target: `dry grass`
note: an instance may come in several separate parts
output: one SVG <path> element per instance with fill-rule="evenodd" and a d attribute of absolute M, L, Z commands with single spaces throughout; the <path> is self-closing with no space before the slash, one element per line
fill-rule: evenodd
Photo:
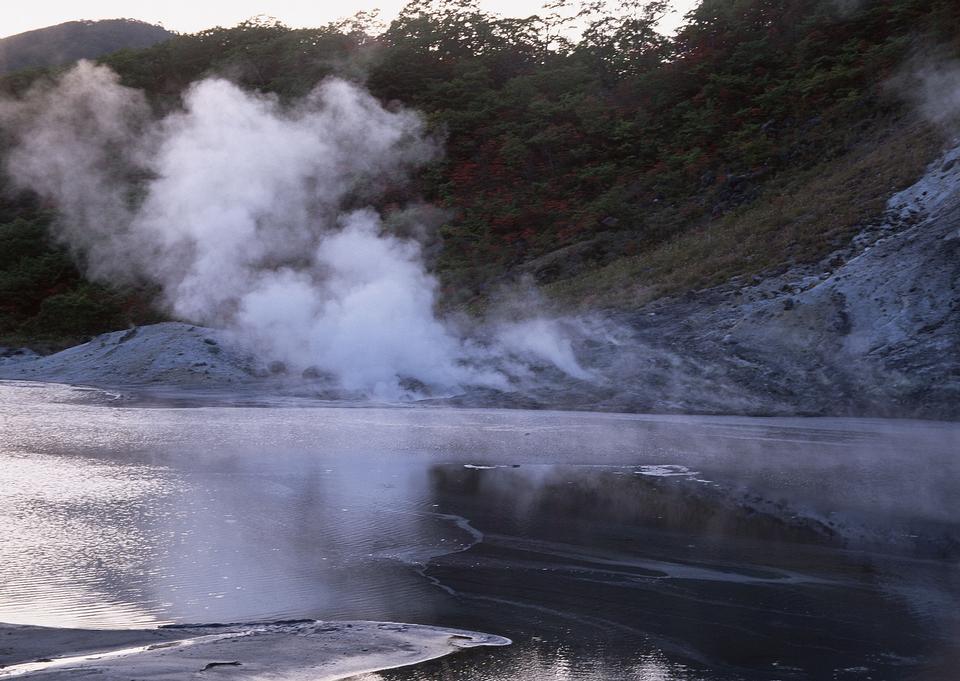
<path fill-rule="evenodd" d="M 915 182 L 941 149 L 942 140 L 925 125 L 915 124 L 885 127 L 845 154 L 809 170 L 775 178 L 757 200 L 698 230 L 687 232 L 646 252 L 617 260 L 603 267 L 544 287 L 546 295 L 564 305 L 638 306 L 655 298 L 722 283 L 734 275 L 755 274 L 786 263 L 815 261 L 847 242 L 865 224 L 882 216 L 889 196 Z"/>

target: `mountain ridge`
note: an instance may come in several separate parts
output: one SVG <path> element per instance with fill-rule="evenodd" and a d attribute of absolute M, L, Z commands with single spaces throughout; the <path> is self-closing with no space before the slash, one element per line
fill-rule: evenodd
<path fill-rule="evenodd" d="M 173 33 L 160 26 L 133 19 L 120 18 L 104 20 L 77 20 L 32 30 L 0 38 L 0 74 L 31 68 L 44 68 L 60 66 L 82 59 L 94 59 L 121 49 L 138 49 L 145 48 L 172 37 Z"/>

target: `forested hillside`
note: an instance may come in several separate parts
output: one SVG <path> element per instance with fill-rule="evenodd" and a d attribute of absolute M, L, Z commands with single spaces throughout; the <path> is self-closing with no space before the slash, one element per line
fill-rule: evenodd
<path fill-rule="evenodd" d="M 366 15 L 318 29 L 294 29 L 259 21 L 177 37 L 142 50 L 125 50 L 101 59 L 120 74 L 124 84 L 146 90 L 157 108 L 173 108 L 182 89 L 205 74 L 222 74 L 252 88 L 290 98 L 308 93 L 319 80 L 333 74 L 364 82 L 378 98 L 421 110 L 445 143 L 445 155 L 391 202 L 416 195 L 447 210 L 434 266 L 443 283 L 443 306 L 476 306 L 506 281 L 529 274 L 558 305 L 624 306 L 825 255 L 879 215 L 888 196 L 914 180 L 941 144 L 940 131 L 920 118 L 909 93 L 918 71 L 960 55 L 960 6 L 952 0 L 879 0 L 857 3 L 828 0 L 704 0 L 673 37 L 654 30 L 667 3 L 625 0 L 616 7 L 584 6 L 575 32 L 563 7 L 521 20 L 482 13 L 471 0 L 413 1 L 390 26 L 380 27 Z M 152 318 L 149 290 L 111 291 L 84 281 L 67 256 L 44 237 L 50 216 L 28 196 L 5 197 L 0 204 L 0 335 L 10 339 L 57 343 Z M 24 93 L 38 72 L 9 74 L 0 84 L 7 94 Z"/>
<path fill-rule="evenodd" d="M 80 59 L 91 59 L 122 49 L 135 49 L 148 47 L 171 37 L 171 33 L 162 27 L 131 19 L 114 19 L 98 21 L 74 21 L 30 31 L 0 39 L 0 74 L 28 68 L 40 68 L 68 64 Z"/>

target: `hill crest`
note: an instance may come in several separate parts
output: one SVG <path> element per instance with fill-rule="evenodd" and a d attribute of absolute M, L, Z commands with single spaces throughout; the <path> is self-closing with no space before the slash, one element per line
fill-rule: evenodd
<path fill-rule="evenodd" d="M 72 21 L 17 34 L 0 39 L 0 74 L 30 68 L 58 66 L 82 59 L 91 59 L 125 48 L 136 49 L 145 48 L 172 37 L 173 33 L 160 26 L 133 19 L 122 18 L 96 21 L 90 20 Z"/>

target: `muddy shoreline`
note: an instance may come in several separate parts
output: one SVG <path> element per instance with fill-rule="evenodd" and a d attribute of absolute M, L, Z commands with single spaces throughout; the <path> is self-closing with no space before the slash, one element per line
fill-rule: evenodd
<path fill-rule="evenodd" d="M 413 665 L 474 647 L 510 645 L 509 639 L 474 632 L 417 625 L 377 622 L 323 622 L 307 620 L 291 622 L 185 626 L 181 625 L 142 630 L 96 630 L 64 629 L 0 624 L 0 678 L 72 679 L 90 675 L 106 680 L 208 678 L 211 672 L 227 670 L 231 679 L 263 679 L 265 674 L 274 679 L 332 681 L 360 674 Z"/>

